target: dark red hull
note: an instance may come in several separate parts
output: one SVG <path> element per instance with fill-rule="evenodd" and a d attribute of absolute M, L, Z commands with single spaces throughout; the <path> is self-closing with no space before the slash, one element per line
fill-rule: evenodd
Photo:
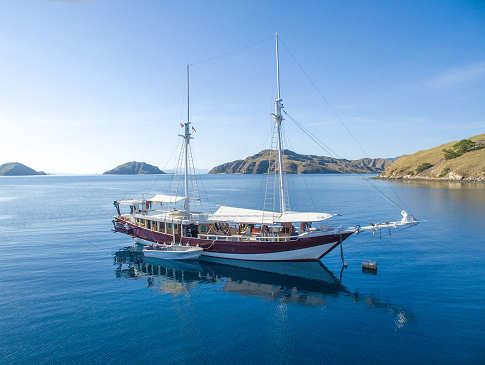
<path fill-rule="evenodd" d="M 336 247 L 353 233 L 347 231 L 337 234 L 315 235 L 282 242 L 272 241 L 251 241 L 213 240 L 185 237 L 181 237 L 181 243 L 204 248 L 204 256 L 233 259 L 265 261 L 311 261 L 318 260 L 327 254 Z M 173 240 L 173 236 L 169 234 L 154 231 L 134 225 L 126 221 L 119 217 L 116 217 L 115 231 L 123 233 L 149 242 L 171 244 Z M 129 229 L 124 228 L 129 225 Z"/>

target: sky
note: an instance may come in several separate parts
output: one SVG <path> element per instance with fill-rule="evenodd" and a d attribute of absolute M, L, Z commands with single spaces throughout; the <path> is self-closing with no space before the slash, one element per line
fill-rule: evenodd
<path fill-rule="evenodd" d="M 337 157 L 352 159 L 367 157 L 394 157 L 485 132 L 485 1 L 264 1 L 59 0 L 29 1 L 4 0 L 0 5 L 0 163 L 18 161 L 35 169 L 53 173 L 96 174 L 128 161 L 145 161 L 166 170 L 175 167 L 180 142 L 180 122 L 186 119 L 186 64 L 191 64 L 191 119 L 196 130 L 192 146 L 197 167 L 205 169 L 224 162 L 240 159 L 270 147 L 275 95 L 275 58 L 274 35 L 278 31 L 280 42 L 281 95 L 287 112 L 333 151 Z M 327 155 L 287 118 L 284 122 L 285 147 L 300 153 Z"/>

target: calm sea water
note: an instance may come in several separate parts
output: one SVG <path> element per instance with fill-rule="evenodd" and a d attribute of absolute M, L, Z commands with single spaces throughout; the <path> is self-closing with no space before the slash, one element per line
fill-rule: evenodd
<path fill-rule="evenodd" d="M 191 363 L 341 364 L 351 362 L 393 364 L 429 363 L 450 364 L 485 364 L 485 187 L 390 183 L 376 180 L 377 187 L 427 223 L 391 235 L 386 233 L 374 238 L 369 234 L 354 236 L 345 241 L 344 252 L 348 267 L 341 272 L 340 253 L 336 250 L 323 260 L 324 266 L 314 264 L 260 266 L 258 270 L 208 263 L 143 262 L 141 258 L 118 251 L 132 243 L 127 237 L 110 231 L 114 199 L 125 198 L 140 192 L 167 192 L 171 176 L 92 176 L 78 177 L 41 176 L 0 178 L 0 363 Z M 400 218 L 399 211 L 380 197 L 362 176 L 350 175 L 289 176 L 292 208 L 300 210 L 315 209 L 343 214 L 335 222 L 346 226 Z M 217 203 L 260 209 L 264 198 L 264 184 L 261 176 L 202 176 L 200 187 L 204 206 L 211 209 Z M 379 266 L 377 276 L 361 272 L 361 260 L 376 260 Z"/>

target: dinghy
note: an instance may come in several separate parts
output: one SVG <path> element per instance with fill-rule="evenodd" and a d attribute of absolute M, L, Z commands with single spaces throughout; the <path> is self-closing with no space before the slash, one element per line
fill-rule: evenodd
<path fill-rule="evenodd" d="M 197 260 L 203 252 L 202 248 L 194 246 L 188 246 L 173 244 L 175 245 L 154 245 L 148 246 L 143 249 L 143 253 L 145 257 L 148 257 L 166 260 Z"/>

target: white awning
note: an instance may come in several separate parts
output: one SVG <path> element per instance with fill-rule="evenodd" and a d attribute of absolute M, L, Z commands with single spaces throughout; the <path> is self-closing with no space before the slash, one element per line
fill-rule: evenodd
<path fill-rule="evenodd" d="M 122 200 L 116 201 L 120 204 L 118 205 L 125 205 L 132 206 L 143 203 L 143 201 L 141 200 L 132 199 L 128 200 Z"/>
<path fill-rule="evenodd" d="M 146 200 L 153 203 L 175 203 L 177 202 L 185 199 L 185 197 L 183 197 L 172 195 L 160 194 L 156 194 L 156 195 Z"/>
<path fill-rule="evenodd" d="M 279 215 L 282 213 L 276 213 L 268 211 L 256 210 L 240 208 L 224 206 L 220 206 L 216 212 L 208 216 L 208 221 L 216 221 L 229 222 L 251 224 L 262 224 L 260 223 L 268 224 L 272 224 L 274 220 L 275 215 Z"/>
<path fill-rule="evenodd" d="M 334 215 L 326 213 L 304 212 L 285 212 L 285 213 L 257 210 L 223 206 L 221 206 L 215 213 L 208 216 L 208 220 L 215 222 L 217 221 L 250 224 L 271 224 L 276 223 L 309 222 L 316 222 L 325 220 L 330 218 Z"/>

